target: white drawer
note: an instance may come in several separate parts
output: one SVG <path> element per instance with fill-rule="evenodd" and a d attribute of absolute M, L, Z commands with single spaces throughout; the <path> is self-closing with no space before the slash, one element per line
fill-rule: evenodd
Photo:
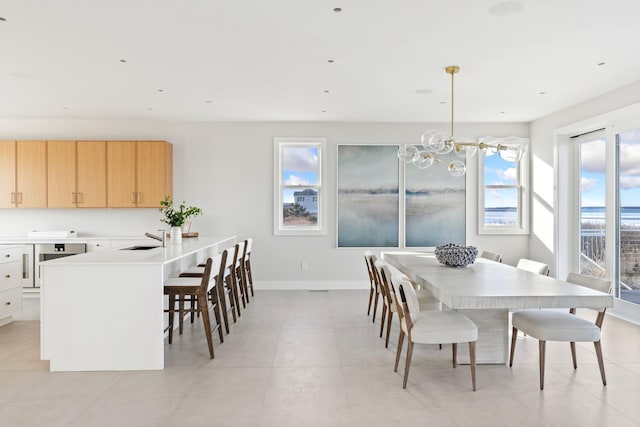
<path fill-rule="evenodd" d="M 0 248 L 0 264 L 7 263 L 15 261 L 22 261 L 22 256 L 20 248 L 12 248 L 4 249 Z"/>
<path fill-rule="evenodd" d="M 14 314 L 22 312 L 22 287 L 18 287 L 10 290 L 0 292 L 0 318 L 6 317 Z"/>
<path fill-rule="evenodd" d="M 22 263 L 19 261 L 13 261 L 15 262 L 4 263 L 0 264 L 0 291 L 1 291 L 17 286 L 21 286 L 22 274 Z"/>

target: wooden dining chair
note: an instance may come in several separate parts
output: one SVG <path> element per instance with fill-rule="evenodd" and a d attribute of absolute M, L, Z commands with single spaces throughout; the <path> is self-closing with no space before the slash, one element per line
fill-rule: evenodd
<path fill-rule="evenodd" d="M 454 369 L 457 364 L 457 343 L 467 342 L 469 346 L 470 364 L 473 391 L 476 391 L 476 354 L 475 350 L 478 333 L 477 326 L 467 317 L 456 311 L 419 311 L 418 300 L 414 288 L 409 281 L 398 278 L 397 283 L 399 296 L 398 305 L 398 311 L 401 327 L 394 368 L 394 372 L 397 372 L 405 334 L 408 338 L 407 351 L 403 383 L 403 388 L 406 388 L 411 362 L 414 344 L 438 344 L 443 343 L 452 345 L 452 362 Z"/>
<path fill-rule="evenodd" d="M 511 351 L 509 363 L 510 368 L 513 363 L 517 335 L 519 330 L 534 338 L 539 339 L 539 371 L 540 389 L 544 390 L 545 357 L 546 341 L 561 341 L 570 343 L 573 366 L 577 370 L 575 342 L 593 342 L 598 362 L 603 385 L 607 385 L 600 340 L 601 330 L 607 308 L 601 308 L 598 313 L 594 322 L 575 316 L 576 309 L 571 309 L 567 312 L 561 312 L 554 310 L 523 310 L 514 312 L 512 316 L 512 328 Z M 611 281 L 577 274 L 571 272 L 565 281 L 607 293 L 612 293 Z"/>
<path fill-rule="evenodd" d="M 527 271 L 546 276 L 550 275 L 549 274 L 549 267 L 547 264 L 540 262 L 524 258 L 521 258 L 518 262 L 516 266 L 518 268 Z"/>
<path fill-rule="evenodd" d="M 480 255 L 481 258 L 483 258 L 491 260 L 497 262 L 502 263 L 502 254 L 484 250 L 483 250 Z"/>
<path fill-rule="evenodd" d="M 402 274 L 397 270 L 383 260 L 377 260 L 375 264 L 375 269 L 374 274 L 377 274 L 377 280 L 379 284 L 383 302 L 380 332 L 380 337 L 382 337 L 386 317 L 386 329 L 385 348 L 388 347 L 393 314 L 398 312 L 398 309 L 395 296 L 395 288 L 392 282 L 392 276 Z M 416 291 L 420 311 L 431 310 L 441 310 L 441 303 L 433 295 L 426 291 Z M 415 289 L 416 285 L 407 277 L 402 275 L 403 279 L 409 281 Z"/>
<path fill-rule="evenodd" d="M 164 294 L 168 296 L 168 308 L 163 311 L 169 314 L 168 341 L 172 345 L 174 325 L 174 318 L 176 313 L 181 320 L 185 314 L 195 312 L 199 313 L 202 320 L 209 350 L 210 358 L 214 358 L 213 341 L 211 335 L 214 330 L 218 330 L 220 341 L 224 341 L 221 325 L 220 305 L 218 295 L 214 288 L 221 286 L 219 273 L 215 278 L 212 271 L 219 271 L 220 267 L 226 263 L 226 251 L 212 258 L 208 258 L 205 264 L 205 270 L 202 278 L 192 277 L 177 277 L 167 279 L 164 284 Z M 209 312 L 212 308 L 216 321 L 216 326 L 212 329 Z M 197 296 L 196 304 L 185 307 L 185 302 L 191 303 L 193 295 Z M 180 322 L 179 333 L 182 334 L 182 322 Z"/>
<path fill-rule="evenodd" d="M 366 251 L 364 256 L 369 276 L 370 284 L 369 302 L 368 307 L 367 315 L 369 315 L 371 311 L 371 306 L 373 301 L 373 314 L 372 321 L 375 322 L 375 318 L 379 299 L 381 290 L 378 281 L 377 276 L 375 273 L 375 264 L 377 257 L 370 251 Z"/>

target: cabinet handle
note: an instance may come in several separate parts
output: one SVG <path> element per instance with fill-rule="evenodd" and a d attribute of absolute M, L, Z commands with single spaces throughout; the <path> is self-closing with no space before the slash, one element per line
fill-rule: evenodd
<path fill-rule="evenodd" d="M 142 194 L 143 193 L 139 192 L 137 194 L 137 203 L 141 203 L 142 201 Z"/>
<path fill-rule="evenodd" d="M 23 193 L 21 192 L 16 193 L 18 194 L 18 202 L 16 203 L 21 204 L 22 204 L 23 200 Z"/>
<path fill-rule="evenodd" d="M 11 194 L 11 204 L 15 204 L 16 202 L 16 194 L 17 193 L 13 192 Z"/>
<path fill-rule="evenodd" d="M 130 201 L 133 205 L 136 201 L 136 194 L 135 192 L 131 192 L 130 195 Z"/>
<path fill-rule="evenodd" d="M 79 192 L 75 194 L 77 195 L 76 196 L 77 204 L 82 204 L 83 202 L 83 193 Z"/>
<path fill-rule="evenodd" d="M 71 199 L 71 203 L 74 204 L 76 204 L 77 198 L 76 199 L 76 194 L 77 193 L 73 192 L 70 194 L 72 195 Z"/>

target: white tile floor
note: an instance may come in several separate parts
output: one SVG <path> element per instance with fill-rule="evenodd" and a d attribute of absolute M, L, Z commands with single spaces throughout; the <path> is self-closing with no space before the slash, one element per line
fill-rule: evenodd
<path fill-rule="evenodd" d="M 608 381 L 606 388 L 601 384 L 593 344 L 578 344 L 578 371 L 572 369 L 568 344 L 548 343 L 545 391 L 538 390 L 537 342 L 530 337 L 518 339 L 514 367 L 482 365 L 478 367 L 478 392 L 471 392 L 468 366 L 450 367 L 450 348 L 416 347 L 408 387 L 403 391 L 401 372 L 392 372 L 397 340 L 397 322 L 388 351 L 378 336 L 379 316 L 375 325 L 366 314 L 367 291 L 260 291 L 221 345 L 216 339 L 216 358 L 210 361 L 200 324 L 187 326 L 185 334 L 166 347 L 164 371 L 49 373 L 48 362 L 39 361 L 39 322 L 21 321 L 0 328 L 0 425 L 9 427 L 28 426 L 433 426 L 640 426 L 640 327 L 608 316 L 603 328 L 603 345 Z M 586 311 L 578 314 L 589 316 L 593 313 Z"/>

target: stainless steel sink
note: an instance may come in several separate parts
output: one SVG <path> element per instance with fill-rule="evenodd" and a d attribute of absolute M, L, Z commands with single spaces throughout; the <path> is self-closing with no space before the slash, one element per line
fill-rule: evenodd
<path fill-rule="evenodd" d="M 137 246 L 133 246 L 125 248 L 119 249 L 122 250 L 148 250 L 156 248 L 158 248 L 161 246 L 141 246 L 135 245 Z"/>

